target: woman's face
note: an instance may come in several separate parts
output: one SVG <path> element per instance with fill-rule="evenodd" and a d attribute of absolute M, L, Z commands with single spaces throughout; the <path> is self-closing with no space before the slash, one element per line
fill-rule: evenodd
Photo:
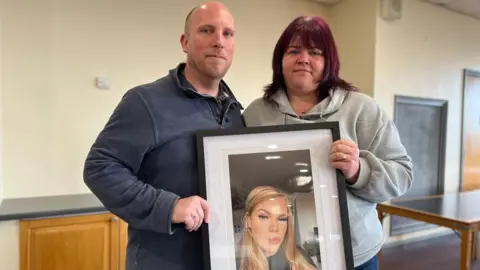
<path fill-rule="evenodd" d="M 270 256 L 276 253 L 283 242 L 288 226 L 288 210 L 287 201 L 283 198 L 273 198 L 257 205 L 253 210 L 251 216 L 247 216 L 247 225 L 250 229 L 254 242 L 264 251 L 266 256 Z"/>
<path fill-rule="evenodd" d="M 282 62 L 283 74 L 287 88 L 287 90 L 296 92 L 298 94 L 311 94 L 315 92 L 323 76 L 325 61 L 323 53 L 320 49 L 312 48 L 314 49 L 307 49 L 298 42 L 292 42 L 285 52 Z"/>

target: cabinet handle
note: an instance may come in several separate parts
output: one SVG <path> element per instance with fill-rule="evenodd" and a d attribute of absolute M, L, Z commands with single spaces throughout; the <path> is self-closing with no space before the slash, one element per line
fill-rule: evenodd
<path fill-rule="evenodd" d="M 118 217 L 113 217 L 112 220 L 112 222 L 117 222 L 118 221 Z"/>

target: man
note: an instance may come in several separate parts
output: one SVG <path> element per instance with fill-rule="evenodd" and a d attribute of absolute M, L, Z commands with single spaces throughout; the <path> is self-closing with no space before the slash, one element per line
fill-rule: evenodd
<path fill-rule="evenodd" d="M 231 65 L 235 47 L 234 40 L 235 27 L 232 16 L 225 6 L 217 2 L 208 2 L 193 9 L 186 19 L 184 32 L 181 36 L 181 45 L 187 56 L 186 63 L 181 63 L 166 76 L 154 82 L 139 86 L 127 91 L 93 145 L 85 162 L 84 175 L 85 183 L 110 211 L 126 221 L 129 225 L 126 269 L 147 270 L 153 269 L 184 270 L 203 269 L 202 241 L 199 227 L 210 219 L 210 208 L 207 202 L 199 196 L 199 185 L 197 171 L 197 157 L 195 141 L 195 131 L 203 129 L 242 127 L 241 106 L 222 79 Z"/>

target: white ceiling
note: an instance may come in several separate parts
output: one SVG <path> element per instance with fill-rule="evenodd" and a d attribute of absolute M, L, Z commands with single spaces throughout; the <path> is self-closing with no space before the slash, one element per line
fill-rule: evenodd
<path fill-rule="evenodd" d="M 480 19 L 480 0 L 422 0 L 424 1 L 432 4 L 437 5 L 450 10 L 473 17 L 477 19 Z"/>

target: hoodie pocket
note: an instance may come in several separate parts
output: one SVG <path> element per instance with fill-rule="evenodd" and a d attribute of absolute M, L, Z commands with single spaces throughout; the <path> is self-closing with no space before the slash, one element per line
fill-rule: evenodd
<path fill-rule="evenodd" d="M 369 230 L 370 216 L 370 212 L 375 208 L 375 204 L 362 199 L 354 195 L 347 189 L 347 200 L 351 238 L 352 247 L 355 251 L 360 246 L 362 246 L 364 241 L 368 241 L 368 237 L 371 236 Z"/>

